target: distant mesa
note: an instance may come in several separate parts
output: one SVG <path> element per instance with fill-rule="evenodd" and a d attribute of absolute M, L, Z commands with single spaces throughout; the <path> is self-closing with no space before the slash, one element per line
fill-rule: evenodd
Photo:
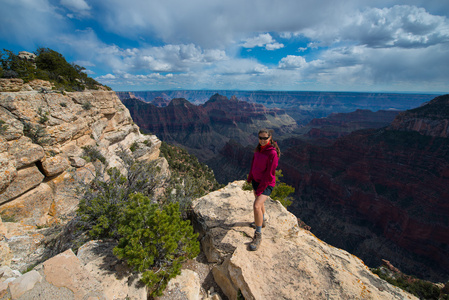
<path fill-rule="evenodd" d="M 155 98 L 154 99 L 154 100 L 150 102 L 152 104 L 158 107 L 166 107 L 170 102 L 170 101 L 165 99 L 162 97 L 157 97 Z"/>
<path fill-rule="evenodd" d="M 239 100 L 235 97 L 229 98 L 216 94 L 203 104 L 196 105 L 184 98 L 175 98 L 170 101 L 167 106 L 157 106 L 152 103 L 143 102 L 135 98 L 122 99 L 122 101 L 129 110 L 133 118 L 142 130 L 155 134 L 164 141 L 182 145 L 202 161 L 210 159 L 219 153 L 220 150 L 231 138 L 243 145 L 251 145 L 257 142 L 256 132 L 261 128 L 273 128 L 278 135 L 290 132 L 296 128 L 298 123 L 283 110 L 267 108 L 261 104 L 248 102 Z M 158 102 L 165 101 L 158 98 Z"/>
<path fill-rule="evenodd" d="M 360 109 L 349 113 L 333 113 L 328 116 L 329 117 L 312 119 L 302 130 L 307 131 L 306 136 L 311 139 L 328 139 L 330 143 L 337 138 L 347 135 L 354 131 L 369 128 L 381 128 L 390 125 L 391 123 L 400 112 L 396 110 L 380 110 L 375 112 L 365 109 Z"/>
<path fill-rule="evenodd" d="M 352 112 L 358 109 L 368 109 L 372 111 L 385 110 L 396 110 L 403 111 L 417 107 L 423 103 L 435 98 L 436 94 L 415 94 L 381 93 L 334 92 L 272 91 L 247 91 L 225 90 L 166 90 L 164 91 L 145 91 L 131 92 L 137 97 L 146 102 L 151 102 L 157 97 L 161 97 L 168 101 L 175 98 L 184 98 L 193 104 L 200 105 L 210 101 L 213 95 L 218 94 L 232 100 L 233 96 L 242 101 L 253 103 L 261 104 L 270 109 L 275 108 L 283 109 L 288 111 L 289 115 L 297 121 L 298 125 L 305 125 L 314 118 L 326 117 L 333 112 Z M 116 92 L 121 100 L 130 98 L 128 92 Z"/>
<path fill-rule="evenodd" d="M 437 137 L 449 137 L 449 95 L 443 95 L 434 99 L 427 104 L 411 110 L 409 110 L 398 115 L 398 116 L 391 125 L 390 129 L 405 131 L 415 131 L 425 135 Z"/>

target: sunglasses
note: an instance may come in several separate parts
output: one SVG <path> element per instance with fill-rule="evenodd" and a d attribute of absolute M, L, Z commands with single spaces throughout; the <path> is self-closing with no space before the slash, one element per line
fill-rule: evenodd
<path fill-rule="evenodd" d="M 267 140 L 270 138 L 268 137 L 263 137 L 259 136 L 259 139 L 262 140 Z"/>

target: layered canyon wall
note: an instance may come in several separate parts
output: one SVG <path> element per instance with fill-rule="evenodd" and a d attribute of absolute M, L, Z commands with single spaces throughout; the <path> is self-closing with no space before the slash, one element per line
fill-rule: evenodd
<path fill-rule="evenodd" d="M 39 80 L 26 83 L 19 79 L 0 79 L 0 117 L 1 123 L 0 146 L 0 213 L 4 230 L 1 242 L 8 256 L 1 264 L 12 265 L 19 269 L 27 268 L 31 254 L 42 245 L 44 237 L 34 231 L 40 228 L 64 223 L 73 216 L 78 204 L 80 196 L 77 187 L 88 182 L 96 175 L 96 158 L 104 159 L 103 164 L 112 167 L 123 168 L 122 162 L 116 151 L 121 149 L 130 153 L 136 159 L 148 161 L 158 159 L 163 170 L 167 171 L 167 162 L 159 157 L 160 140 L 155 135 L 143 135 L 133 121 L 128 111 L 113 91 L 95 90 L 80 92 L 53 92 L 51 83 Z M 137 143 L 139 150 L 131 153 L 130 147 Z"/>
<path fill-rule="evenodd" d="M 382 259 L 387 259 L 404 272 L 445 282 L 449 276 L 449 191 L 449 142 L 447 134 L 449 95 L 436 98 L 424 107 L 399 114 L 388 128 L 358 131 L 339 139 L 332 146 L 322 147 L 302 143 L 287 150 L 281 160 L 280 167 L 285 173 L 284 180 L 297 189 L 297 199 L 290 209 L 312 227 L 312 231 L 331 244 L 343 248 L 360 257 L 371 266 L 379 265 Z"/>

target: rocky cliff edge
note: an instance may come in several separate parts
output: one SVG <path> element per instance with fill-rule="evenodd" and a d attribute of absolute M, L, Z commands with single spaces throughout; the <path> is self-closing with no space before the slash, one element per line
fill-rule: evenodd
<path fill-rule="evenodd" d="M 129 112 L 113 91 L 93 90 L 81 92 L 56 92 L 51 90 L 51 83 L 39 80 L 25 83 L 20 79 L 0 79 L 0 214 L 3 222 L 0 221 L 0 242 L 1 264 L 23 271 L 30 267 L 34 256 L 42 252 L 44 236 L 40 229 L 63 223 L 70 219 L 77 207 L 79 199 L 76 188 L 81 182 L 85 183 L 92 179 L 99 162 L 87 156 L 83 148 L 89 147 L 97 157 L 103 158 L 103 163 L 110 167 L 122 168 L 121 159 L 116 155 L 116 150 L 123 149 L 139 160 L 159 160 L 162 172 L 169 172 L 166 160 L 159 157 L 160 140 L 155 135 L 142 135 L 130 116 Z M 130 149 L 133 144 L 136 149 L 133 153 Z"/>
<path fill-rule="evenodd" d="M 108 167 L 121 167 L 121 161 L 115 151 L 120 148 L 130 152 L 130 146 L 135 143 L 139 144 L 139 150 L 132 154 L 137 158 L 144 160 L 153 160 L 159 157 L 160 142 L 156 136 L 140 134 L 138 125 L 135 125 L 129 113 L 113 91 L 92 91 L 65 93 L 47 92 L 45 89 L 49 83 L 44 81 L 40 86 L 35 83 L 33 88 L 17 79 L 9 81 L 8 90 L 20 90 L 15 92 L 6 92 L 0 88 L 0 119 L 3 123 L 0 138 L 0 211 L 2 216 L 16 219 L 25 224 L 43 226 L 56 221 L 74 209 L 77 204 L 77 195 L 69 192 L 75 176 L 80 179 L 91 176 L 94 170 L 94 160 L 89 161 L 83 148 L 90 147 L 103 156 Z M 19 87 L 14 88 L 13 83 Z"/>
<path fill-rule="evenodd" d="M 298 227 L 296 217 L 285 209 L 279 202 L 268 199 L 266 205 L 268 220 L 267 226 L 263 230 L 263 239 L 259 251 L 251 252 L 247 248 L 254 230 L 248 227 L 253 218 L 252 211 L 253 193 L 242 189 L 244 181 L 236 181 L 217 191 L 211 193 L 194 201 L 193 218 L 194 224 L 199 232 L 202 247 L 215 281 L 228 299 L 308 299 L 418 299 L 372 274 L 361 260 L 345 251 L 331 246 L 318 239 L 308 231 Z M 0 299 L 147 299 L 146 290 L 139 282 L 139 275 L 130 271 L 124 262 L 118 260 L 112 253 L 113 243 L 101 241 L 91 241 L 79 248 L 76 256 L 70 249 L 38 265 L 31 271 L 22 275 L 6 267 L 1 267 Z M 205 277 L 211 274 L 204 274 L 199 278 L 198 273 L 184 268 L 181 275 L 171 280 L 164 294 L 159 300 L 214 300 L 227 299 L 210 290 L 207 293 L 203 290 Z"/>
<path fill-rule="evenodd" d="M 216 264 L 213 270 L 214 279 L 229 299 L 238 299 L 240 294 L 246 299 L 416 299 L 415 297 L 385 282 L 372 273 L 360 259 L 341 249 L 335 248 L 321 241 L 308 231 L 298 227 L 297 218 L 286 210 L 279 202 L 268 199 L 265 204 L 268 216 L 268 225 L 263 230 L 263 239 L 259 250 L 252 252 L 247 249 L 255 229 L 248 227 L 253 218 L 253 192 L 242 190 L 243 181 L 236 181 L 221 189 L 196 200 L 194 204 L 195 225 L 199 231 L 203 250 L 209 262 Z"/>

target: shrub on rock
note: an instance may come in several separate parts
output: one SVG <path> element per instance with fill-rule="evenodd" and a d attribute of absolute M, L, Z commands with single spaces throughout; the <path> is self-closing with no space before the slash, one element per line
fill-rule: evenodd
<path fill-rule="evenodd" d="M 147 285 L 151 296 L 160 296 L 171 278 L 173 278 L 181 273 L 181 262 L 189 258 L 193 258 L 198 255 L 200 251 L 199 244 L 197 240 L 198 234 L 194 233 L 193 228 L 190 224 L 189 220 L 183 220 L 180 212 L 178 203 L 172 203 L 165 206 L 161 209 L 158 204 L 151 203 L 149 198 L 139 194 L 135 194 L 130 196 L 130 200 L 126 206 L 119 227 L 119 232 L 122 237 L 118 246 L 114 248 L 114 254 L 121 259 L 126 259 L 127 263 L 132 266 L 138 271 L 143 273 L 142 281 Z"/>

